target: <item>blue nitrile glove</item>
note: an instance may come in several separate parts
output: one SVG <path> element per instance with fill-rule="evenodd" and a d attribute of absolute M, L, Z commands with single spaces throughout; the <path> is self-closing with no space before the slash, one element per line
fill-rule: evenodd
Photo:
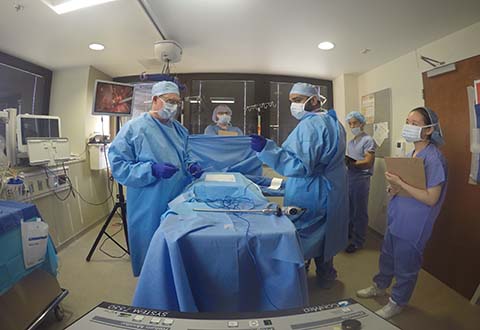
<path fill-rule="evenodd" d="M 204 172 L 201 167 L 198 163 L 194 163 L 190 165 L 188 169 L 189 173 L 194 177 L 198 179 L 203 173 Z"/>
<path fill-rule="evenodd" d="M 155 177 L 160 178 L 169 178 L 173 176 L 179 169 L 174 165 L 170 163 L 156 163 L 152 165 L 152 173 Z"/>
<path fill-rule="evenodd" d="M 252 134 L 250 135 L 251 141 L 251 147 L 254 151 L 259 152 L 261 152 L 264 148 L 266 144 L 267 140 L 262 136 L 254 134 Z"/>

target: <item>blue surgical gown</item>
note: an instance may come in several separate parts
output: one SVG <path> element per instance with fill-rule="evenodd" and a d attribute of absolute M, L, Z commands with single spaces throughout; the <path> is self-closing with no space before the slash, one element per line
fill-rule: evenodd
<path fill-rule="evenodd" d="M 111 144 L 108 153 L 113 176 L 121 184 L 127 186 L 127 222 L 130 254 L 134 276 L 139 276 L 150 241 L 159 225 L 161 216 L 167 209 L 167 203 L 180 194 L 191 180 L 186 170 L 187 156 L 185 152 L 185 148 L 188 131 L 177 121 L 172 121 L 167 124 L 163 124 L 148 113 L 145 113 L 127 123 L 120 131 Z M 179 171 L 167 179 L 160 179 L 152 175 L 152 163 L 168 162 L 178 167 Z"/>
<path fill-rule="evenodd" d="M 334 111 L 330 109 L 329 113 L 311 114 L 305 115 L 280 148 L 272 140 L 267 140 L 266 146 L 258 155 L 259 159 L 287 178 L 285 190 L 284 205 L 306 208 L 306 212 L 293 222 L 300 236 L 305 259 L 316 257 L 323 257 L 325 261 L 330 259 L 347 245 L 348 237 L 348 209 L 347 178 L 344 158 L 346 145 L 344 128 L 337 120 Z"/>

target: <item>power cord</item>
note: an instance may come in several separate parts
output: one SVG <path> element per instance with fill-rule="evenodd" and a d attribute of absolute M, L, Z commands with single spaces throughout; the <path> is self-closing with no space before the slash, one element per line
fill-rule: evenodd
<path fill-rule="evenodd" d="M 50 189 L 54 194 L 57 199 L 61 201 L 66 201 L 69 197 L 72 192 L 72 187 L 71 183 L 69 183 L 69 187 L 68 192 L 65 197 L 60 197 L 55 190 L 55 188 L 50 188 Z M 49 178 L 47 170 L 50 170 L 46 167 L 44 167 L 45 174 L 47 178 L 48 181 L 48 177 Z M 55 173 L 54 172 L 56 178 L 58 178 Z"/>
<path fill-rule="evenodd" d="M 243 209 L 247 209 L 242 205 L 250 204 L 250 210 L 256 207 L 255 203 L 252 199 L 245 197 L 237 197 L 225 196 L 225 198 L 213 199 L 208 199 L 204 200 L 197 198 L 192 199 L 197 202 L 202 202 L 211 208 L 216 209 L 231 209 L 233 210 L 242 208 Z M 264 283 L 263 277 L 258 268 L 258 264 L 250 246 L 249 241 L 250 221 L 241 216 L 237 213 L 233 213 L 237 218 L 247 223 L 247 229 L 245 235 L 246 244 L 249 255 L 252 260 L 255 269 L 256 275 L 260 283 Z M 280 310 L 273 302 L 267 292 L 266 288 L 264 288 L 263 293 L 267 300 L 275 309 Z"/>
<path fill-rule="evenodd" d="M 117 256 L 113 255 L 103 249 L 104 245 L 107 241 L 108 240 L 110 240 L 110 236 L 112 238 L 116 236 L 118 234 L 123 231 L 123 227 L 120 227 L 117 231 L 108 237 L 104 238 L 104 239 L 100 245 L 99 247 L 99 251 L 111 258 L 118 259 L 120 259 L 124 257 L 124 256 L 128 254 L 124 252 L 122 255 Z"/>
<path fill-rule="evenodd" d="M 204 203 L 211 208 L 216 209 L 229 209 L 233 210 L 238 209 L 251 209 L 255 208 L 256 204 L 252 199 L 245 197 L 239 197 L 225 196 L 224 198 L 214 199 L 206 199 L 194 198 L 193 201 L 200 202 Z M 250 206 L 243 206 L 248 205 Z"/>
<path fill-rule="evenodd" d="M 113 202 L 113 178 L 110 172 L 109 164 L 107 156 L 107 152 L 106 148 L 107 144 L 104 139 L 103 143 L 104 149 L 104 157 L 107 169 L 107 178 L 109 182 L 108 184 L 107 182 L 107 187 L 109 191 Z M 99 117 L 101 118 L 102 136 L 105 137 L 104 130 L 103 120 L 103 116 Z"/>
<path fill-rule="evenodd" d="M 237 213 L 233 213 L 234 216 L 247 223 L 247 228 L 245 236 L 246 243 L 248 252 L 251 259 L 252 259 L 257 277 L 260 283 L 264 283 L 263 277 L 258 267 L 258 265 L 255 256 L 252 251 L 250 246 L 249 239 L 250 222 L 249 221 L 238 214 Z M 267 292 L 267 288 L 265 286 L 262 291 L 264 295 L 268 301 L 276 310 L 280 310 L 273 302 Z"/>
<path fill-rule="evenodd" d="M 113 195 L 111 193 L 104 201 L 97 203 L 89 201 L 82 196 L 80 192 L 76 189 L 74 187 L 69 176 L 66 173 L 66 168 L 65 170 L 65 180 L 68 182 L 69 186 L 69 190 L 71 190 L 71 193 L 74 194 L 76 193 L 82 201 L 89 205 L 95 206 L 99 206 L 104 204 L 108 202 L 111 199 L 113 199 Z M 51 173 L 58 180 L 59 176 L 54 172 L 49 169 L 48 167 L 44 167 L 44 169 L 46 173 L 48 179 L 48 175 L 47 171 Z M 54 189 L 51 188 L 57 198 L 62 201 L 66 200 L 68 198 L 70 194 L 63 199 L 58 196 Z"/>

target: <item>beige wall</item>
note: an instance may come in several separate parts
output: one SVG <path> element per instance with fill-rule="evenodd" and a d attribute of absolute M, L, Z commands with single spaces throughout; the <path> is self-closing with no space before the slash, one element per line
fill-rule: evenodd
<path fill-rule="evenodd" d="M 53 71 L 50 106 L 50 115 L 61 117 L 62 135 L 69 138 L 71 151 L 73 153 L 79 154 L 85 149 L 84 132 L 84 115 L 86 107 L 86 92 L 89 69 L 88 67 L 73 68 Z"/>
<path fill-rule="evenodd" d="M 339 119 L 344 125 L 346 129 L 347 135 L 347 140 L 349 140 L 353 137 L 348 127 L 348 123 L 345 122 L 345 118 L 348 113 L 352 111 L 358 111 L 358 79 L 356 75 L 350 74 L 343 74 L 333 80 L 334 104 Z"/>
<path fill-rule="evenodd" d="M 111 80 L 111 78 L 92 67 L 86 66 L 54 71 L 52 83 L 50 114 L 61 117 L 62 135 L 69 138 L 71 147 L 71 152 L 80 156 L 81 160 L 68 164 L 69 175 L 75 189 L 89 202 L 98 203 L 106 200 L 110 194 L 107 187 L 108 181 L 106 171 L 91 171 L 86 146 L 88 136 L 100 127 L 100 117 L 91 116 L 94 83 L 96 79 Z M 57 246 L 64 244 L 77 235 L 98 221 L 104 219 L 112 207 L 112 201 L 99 206 L 91 205 L 83 201 L 77 196 L 71 195 L 64 203 L 52 195 L 32 201 L 39 209 L 43 217 L 50 227 L 52 236 Z M 104 124 L 108 130 L 108 119 Z M 58 193 L 63 197 L 66 193 Z"/>
<path fill-rule="evenodd" d="M 344 116 L 346 112 L 346 107 L 345 102 L 346 104 L 345 96 L 346 98 L 345 91 L 345 75 L 343 74 L 334 79 L 333 82 L 333 94 L 334 108 L 336 111 L 339 119 L 344 118 Z"/>
<path fill-rule="evenodd" d="M 414 107 L 424 105 L 422 94 L 422 73 L 432 67 L 420 60 L 421 55 L 450 63 L 480 54 L 480 22 L 473 25 L 435 41 L 372 70 L 358 76 L 357 107 L 359 107 L 361 96 L 387 88 L 391 88 L 392 94 L 391 139 L 393 151 L 393 143 L 401 139 L 401 131 L 408 112 Z M 385 212 L 387 199 L 385 191 L 385 181 L 383 177 L 385 166 L 382 159 L 376 159 L 375 172 L 371 187 L 369 211 L 370 217 L 370 226 L 383 234 L 385 227 Z"/>

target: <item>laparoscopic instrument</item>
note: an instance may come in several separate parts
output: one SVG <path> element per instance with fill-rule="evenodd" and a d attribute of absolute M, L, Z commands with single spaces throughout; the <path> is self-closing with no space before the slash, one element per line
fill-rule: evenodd
<path fill-rule="evenodd" d="M 209 208 L 193 208 L 193 211 L 202 212 L 228 213 L 257 213 L 269 215 L 272 214 L 278 216 L 284 215 L 288 216 L 292 216 L 294 217 L 299 216 L 304 213 L 306 209 L 294 206 L 290 206 L 280 207 L 279 205 L 270 203 L 265 208 L 261 209 L 231 209 Z"/>

